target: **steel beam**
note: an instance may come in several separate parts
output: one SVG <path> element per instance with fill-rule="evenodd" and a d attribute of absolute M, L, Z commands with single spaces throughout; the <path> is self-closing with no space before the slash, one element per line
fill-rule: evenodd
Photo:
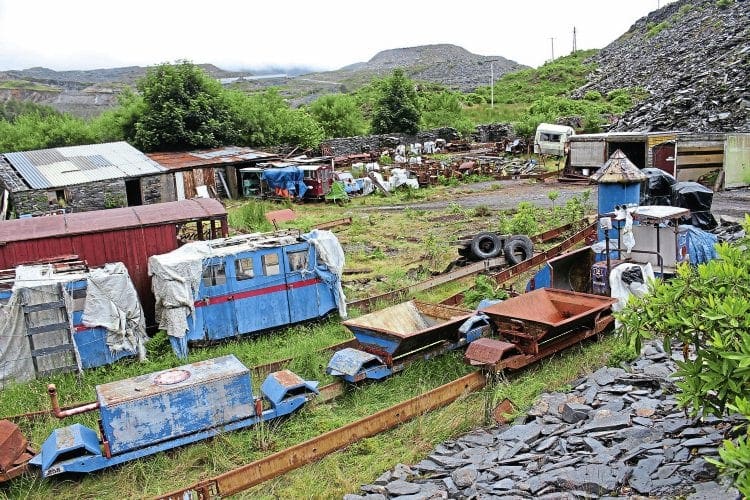
<path fill-rule="evenodd" d="M 171 492 L 157 498 L 162 499 L 181 500 L 191 494 L 197 495 L 197 498 L 209 498 L 213 496 L 226 496 L 234 494 L 307 464 L 360 440 L 390 429 L 415 417 L 451 403 L 464 394 L 481 389 L 485 384 L 485 375 L 481 372 L 477 371 L 435 389 L 337 429 L 330 431 L 312 439 L 204 481 L 195 484 L 187 488 Z"/>

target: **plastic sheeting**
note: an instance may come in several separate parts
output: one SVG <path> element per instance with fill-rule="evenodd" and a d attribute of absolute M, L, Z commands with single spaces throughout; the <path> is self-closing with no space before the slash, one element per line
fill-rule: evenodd
<path fill-rule="evenodd" d="M 315 271 L 317 276 L 327 284 L 332 287 L 340 316 L 343 320 L 347 318 L 346 298 L 343 291 L 341 279 L 345 262 L 345 255 L 343 249 L 335 235 L 329 231 L 316 229 L 302 236 L 306 240 L 310 242 L 315 248 L 318 256 L 318 260 L 323 263 L 325 267 L 320 266 L 316 264 Z"/>
<path fill-rule="evenodd" d="M 272 189 L 279 195 L 289 197 L 303 198 L 308 189 L 304 181 L 304 172 L 297 167 L 272 168 L 264 170 L 261 177 L 267 184 Z"/>
<path fill-rule="evenodd" d="M 655 279 L 653 269 L 650 263 L 645 264 L 623 263 L 612 269 L 609 275 L 610 288 L 612 297 L 618 299 L 616 303 L 612 305 L 612 310 L 616 312 L 620 311 L 624 309 L 631 295 L 642 297 L 648 293 L 648 284 Z M 643 278 L 643 282 L 633 281 L 630 278 L 623 280 L 623 273 L 632 273 L 632 268 L 640 268 Z M 619 327 L 619 320 L 616 320 L 616 327 Z"/>
<path fill-rule="evenodd" d="M 146 339 L 145 324 L 140 303 L 127 271 L 122 263 L 114 263 L 86 272 L 56 274 L 53 265 L 18 266 L 11 295 L 8 302 L 0 310 L 0 383 L 10 379 L 21 381 L 35 378 L 35 372 L 26 331 L 27 327 L 23 312 L 23 305 L 43 304 L 60 299 L 61 288 L 69 322 L 75 309 L 72 297 L 60 285 L 86 279 L 87 283 L 83 325 L 90 327 L 104 327 L 107 331 L 107 346 L 114 352 L 124 350 L 138 353 L 141 360 L 145 355 L 144 343 Z M 68 334 L 64 332 L 50 332 L 35 336 L 35 348 L 44 348 L 68 343 Z M 59 309 L 53 309 L 36 314 L 36 320 L 40 325 L 63 321 L 65 317 Z M 75 350 L 76 363 L 81 370 L 80 354 Z M 40 364 L 51 362 L 44 358 L 37 358 Z M 46 370 L 54 366 L 40 366 L 39 370 Z"/>
<path fill-rule="evenodd" d="M 87 276 L 87 293 L 82 320 L 84 325 L 90 327 L 104 327 L 107 331 L 107 346 L 113 352 L 127 351 L 137 353 L 139 360 L 146 360 L 145 343 L 147 339 L 144 315 L 135 289 L 124 264 L 120 263 L 113 263 L 92 270 Z"/>
<path fill-rule="evenodd" d="M 680 222 L 695 226 L 701 229 L 714 229 L 718 224 L 710 211 L 712 203 L 713 194 L 712 190 L 696 182 L 688 181 L 675 183 L 672 187 L 672 205 L 675 206 L 689 209 L 691 212 L 690 219 L 686 218 Z"/>
<path fill-rule="evenodd" d="M 688 252 L 691 264 L 698 264 L 707 262 L 718 257 L 715 246 L 718 241 L 718 237 L 714 234 L 702 230 L 691 225 L 680 225 L 679 230 L 687 232 L 687 238 Z"/>
<path fill-rule="evenodd" d="M 672 187 L 677 181 L 672 175 L 658 168 L 645 168 L 640 171 L 648 177 L 641 187 L 641 205 L 672 205 Z"/>

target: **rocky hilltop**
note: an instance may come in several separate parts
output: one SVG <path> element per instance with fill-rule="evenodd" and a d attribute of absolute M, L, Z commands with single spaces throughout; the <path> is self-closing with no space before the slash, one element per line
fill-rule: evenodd
<path fill-rule="evenodd" d="M 364 72 L 380 76 L 387 74 L 398 68 L 403 68 L 411 78 L 442 84 L 466 92 L 474 91 L 479 86 L 488 86 L 492 64 L 496 78 L 506 73 L 526 68 L 525 66 L 500 56 L 483 56 L 472 53 L 458 46 L 447 44 L 437 44 L 414 47 L 393 49 L 379 52 L 369 61 L 346 66 L 334 73 L 343 74 L 354 72 Z"/>
<path fill-rule="evenodd" d="M 622 131 L 677 130 L 692 131 L 747 131 L 750 127 L 750 0 L 679 0 L 651 13 L 638 21 L 623 35 L 591 58 L 598 66 L 598 70 L 589 77 L 589 82 L 577 92 L 578 97 L 590 90 L 597 90 L 603 93 L 621 87 L 643 87 L 651 96 L 622 117 L 612 130 Z"/>

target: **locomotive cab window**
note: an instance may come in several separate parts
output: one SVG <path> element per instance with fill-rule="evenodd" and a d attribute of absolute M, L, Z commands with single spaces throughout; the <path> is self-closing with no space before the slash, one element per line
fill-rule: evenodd
<path fill-rule="evenodd" d="M 202 280 L 204 286 L 211 286 L 224 285 L 226 282 L 226 275 L 223 262 L 208 265 L 203 269 Z"/>
<path fill-rule="evenodd" d="M 235 269 L 236 279 L 239 281 L 250 279 L 254 277 L 253 260 L 252 258 L 239 258 L 235 260 Z"/>
<path fill-rule="evenodd" d="M 274 253 L 270 253 L 262 256 L 263 272 L 266 276 L 276 275 L 280 273 L 279 258 L 278 254 Z"/>
<path fill-rule="evenodd" d="M 289 264 L 289 269 L 291 272 L 305 270 L 308 268 L 308 250 L 303 250 L 305 251 L 288 252 L 287 256 Z"/>

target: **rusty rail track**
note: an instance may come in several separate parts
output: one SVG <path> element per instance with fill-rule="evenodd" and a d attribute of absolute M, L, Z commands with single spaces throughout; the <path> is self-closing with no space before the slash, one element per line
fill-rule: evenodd
<path fill-rule="evenodd" d="M 504 259 L 500 258 L 483 261 L 437 276 L 398 290 L 359 300 L 348 303 L 348 307 L 358 307 L 368 312 L 378 301 L 392 301 L 403 298 L 418 291 L 422 291 L 472 275 L 488 271 L 493 267 L 504 263 Z M 542 263 L 547 259 L 556 256 L 580 242 L 584 240 L 589 231 L 595 230 L 595 225 L 592 224 L 554 247 L 524 262 L 495 274 L 491 275 L 497 283 L 501 284 L 522 273 Z M 557 238 L 580 223 L 579 221 L 554 228 L 530 237 L 535 242 L 546 242 Z M 254 377 L 260 377 L 265 374 L 281 369 L 293 359 L 291 357 L 252 367 L 251 371 Z M 0 417 L 15 422 L 40 418 L 51 414 L 51 410 L 39 410 L 22 414 Z M 323 348 L 319 352 L 333 352 L 348 347 L 356 346 L 356 340 L 351 339 L 346 341 Z M 440 302 L 445 304 L 454 305 L 460 303 L 464 292 L 460 292 Z M 85 402 L 60 407 L 63 411 L 93 402 Z"/>
<path fill-rule="evenodd" d="M 364 438 L 372 436 L 396 426 L 420 415 L 451 403 L 464 394 L 481 389 L 485 384 L 485 376 L 481 371 L 477 371 L 418 396 L 336 429 L 284 450 L 182 489 L 173 491 L 157 498 L 161 499 L 178 500 L 185 498 L 209 499 L 238 493 L 277 476 L 305 465 Z"/>

